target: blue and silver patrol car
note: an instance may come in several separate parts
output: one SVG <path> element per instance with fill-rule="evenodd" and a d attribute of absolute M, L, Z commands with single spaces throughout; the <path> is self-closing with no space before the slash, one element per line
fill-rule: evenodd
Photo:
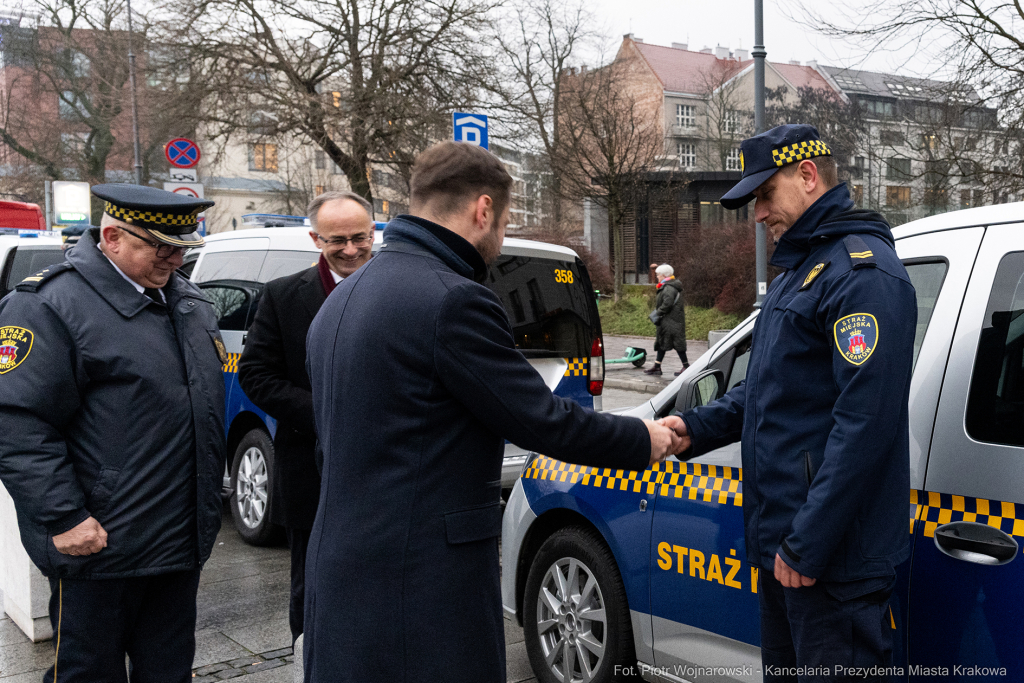
<path fill-rule="evenodd" d="M 912 558 L 900 566 L 888 620 L 896 635 L 892 676 L 899 680 L 1024 680 L 1024 563 L 1017 548 L 1024 533 L 1024 203 L 973 209 L 930 217 L 895 229 L 896 248 L 916 288 L 918 311 L 910 401 L 910 471 L 907 526 L 912 546 Z M 632 673 L 651 681 L 761 681 L 757 569 L 746 561 L 742 512 L 743 478 L 738 443 L 684 463 L 673 458 L 644 472 L 579 467 L 533 453 L 506 506 L 502 538 L 502 597 L 507 616 L 522 623 L 531 662 L 540 682 L 604 682 Z M 647 419 L 709 403 L 744 379 L 756 313 L 739 325 L 659 395 L 626 413 Z M 866 677 L 870 672 L 845 671 L 849 676 Z"/>
<path fill-rule="evenodd" d="M 274 543 L 281 535 L 269 522 L 267 511 L 273 503 L 271 483 L 275 421 L 252 403 L 238 384 L 238 362 L 265 283 L 315 265 L 320 256 L 302 217 L 260 215 L 247 217 L 246 224 L 271 225 L 209 236 L 205 246 L 188 254 L 183 269 L 214 304 L 229 360 L 225 365 L 227 450 L 230 459 L 223 479 L 236 527 L 246 541 L 259 545 Z M 603 343 L 595 296 L 585 265 L 570 248 L 511 238 L 505 240 L 500 258 L 490 268 L 485 284 L 499 295 L 507 312 L 517 345 L 554 393 L 600 410 L 604 368 Z M 507 443 L 501 483 L 506 496 L 518 479 L 527 457 L 525 450 Z M 373 251 L 380 247 L 383 224 L 378 222 Z"/>

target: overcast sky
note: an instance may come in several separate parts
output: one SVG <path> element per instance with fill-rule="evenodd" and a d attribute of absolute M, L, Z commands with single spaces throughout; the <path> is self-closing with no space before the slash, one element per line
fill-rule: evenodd
<path fill-rule="evenodd" d="M 588 5 L 609 35 L 621 40 L 622 35 L 631 32 L 648 43 L 670 46 L 672 42 L 687 43 L 692 51 L 718 45 L 751 49 L 754 36 L 754 0 L 589 0 Z M 866 55 L 863 47 L 843 43 L 826 38 L 788 18 L 787 12 L 794 13 L 798 11 L 796 0 L 765 0 L 765 43 L 769 61 L 815 60 L 823 64 L 887 72 L 899 71 L 909 75 L 926 76 L 937 67 L 932 56 L 918 53 L 912 48 L 896 53 L 885 50 Z M 849 0 L 845 6 L 855 8 L 860 2 Z M 830 2 L 814 2 L 828 11 Z"/>

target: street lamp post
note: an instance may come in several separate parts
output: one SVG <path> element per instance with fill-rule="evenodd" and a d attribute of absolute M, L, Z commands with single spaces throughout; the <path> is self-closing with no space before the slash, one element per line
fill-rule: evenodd
<path fill-rule="evenodd" d="M 133 29 L 130 0 L 127 0 L 128 26 L 128 57 L 132 112 L 134 147 L 134 160 L 135 182 L 139 185 L 143 185 L 143 168 L 141 160 L 141 151 L 138 113 L 136 79 L 135 58 L 132 45 Z"/>
<path fill-rule="evenodd" d="M 755 37 L 752 55 L 754 59 L 754 80 L 755 86 L 754 105 L 755 132 L 759 134 L 765 131 L 765 63 L 766 53 L 763 34 L 763 0 L 754 0 Z M 767 288 L 767 234 L 765 224 L 758 222 L 755 227 L 756 241 L 756 283 L 757 291 L 755 307 L 761 307 Z"/>

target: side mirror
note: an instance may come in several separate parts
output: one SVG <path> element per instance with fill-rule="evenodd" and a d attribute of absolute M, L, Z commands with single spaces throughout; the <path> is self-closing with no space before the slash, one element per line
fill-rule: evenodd
<path fill-rule="evenodd" d="M 717 399 L 722 393 L 725 383 L 724 373 L 717 369 L 709 369 L 699 373 L 682 384 L 676 397 L 675 410 L 681 413 L 696 407 L 707 405 Z"/>

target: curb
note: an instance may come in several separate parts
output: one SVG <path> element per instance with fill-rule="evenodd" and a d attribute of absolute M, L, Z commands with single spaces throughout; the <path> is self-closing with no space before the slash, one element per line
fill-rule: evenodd
<path fill-rule="evenodd" d="M 669 385 L 669 383 L 663 384 L 654 384 L 641 381 L 621 379 L 606 378 L 604 382 L 605 387 L 646 393 L 656 395 Z"/>

